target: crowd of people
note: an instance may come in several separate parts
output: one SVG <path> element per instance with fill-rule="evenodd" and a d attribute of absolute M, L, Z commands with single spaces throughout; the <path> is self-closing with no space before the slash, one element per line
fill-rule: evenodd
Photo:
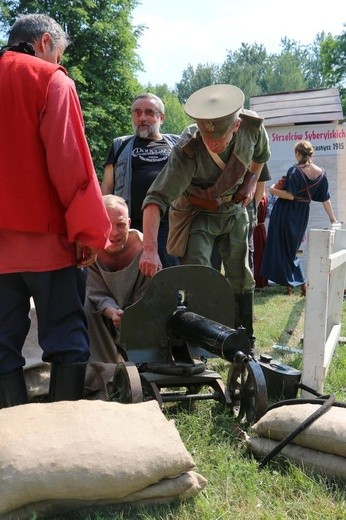
<path fill-rule="evenodd" d="M 272 210 L 267 237 L 265 224 L 267 200 L 264 184 L 271 178 L 267 164 L 270 158 L 269 139 L 261 116 L 244 108 L 244 93 L 235 85 L 213 85 L 194 91 L 185 104 L 185 112 L 194 122 L 179 135 L 161 133 L 165 110 L 162 100 L 154 94 L 144 93 L 134 98 L 131 108 L 133 135 L 115 137 L 104 164 L 104 176 L 100 187 L 85 136 L 82 113 L 74 84 L 59 62 L 70 41 L 60 25 L 46 15 L 21 15 L 10 29 L 8 45 L 0 51 L 0 91 L 3 102 L 0 108 L 2 202 L 0 218 L 0 408 L 28 402 L 23 369 L 26 362 L 21 352 L 30 326 L 30 297 L 34 300 L 38 321 L 38 338 L 43 360 L 51 365 L 49 401 L 75 400 L 83 397 L 87 361 L 115 362 L 117 354 L 117 340 L 124 310 L 140 298 L 150 280 L 160 269 L 178 265 L 197 264 L 213 267 L 217 256 L 235 295 L 229 309 L 235 309 L 235 326 L 243 326 L 254 352 L 253 306 L 255 286 L 264 287 L 270 280 L 289 289 L 299 285 L 303 292 L 306 281 L 296 254 L 307 226 L 311 199 L 322 202 L 330 221 L 336 221 L 330 201 L 326 173 L 312 162 L 313 147 L 306 141 L 298 142 L 295 149 L 296 164 L 289 169 L 283 187 L 271 186 L 268 192 L 278 197 Z M 26 166 L 21 169 L 21 194 L 19 199 L 16 154 L 20 141 Z"/>

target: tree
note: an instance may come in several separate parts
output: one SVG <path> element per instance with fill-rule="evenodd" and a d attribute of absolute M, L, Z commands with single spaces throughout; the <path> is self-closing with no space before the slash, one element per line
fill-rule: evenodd
<path fill-rule="evenodd" d="M 345 86 L 346 72 L 346 30 L 339 36 L 333 37 L 329 34 L 321 44 L 321 67 L 323 76 L 328 86 L 337 86 L 339 89 L 344 115 L 346 111 L 346 90 Z"/>
<path fill-rule="evenodd" d="M 187 69 L 183 70 L 182 80 L 176 84 L 176 89 L 179 100 L 184 104 L 190 95 L 201 88 L 214 84 L 219 83 L 219 67 L 215 64 L 208 64 L 198 64 L 195 71 L 192 65 L 188 65 Z"/>
<path fill-rule="evenodd" d="M 298 90 L 302 90 L 306 89 L 306 83 L 300 67 L 300 62 L 297 56 L 294 55 L 289 52 L 285 52 L 279 55 L 272 55 L 268 61 L 268 66 L 264 76 L 265 89 L 264 93 L 284 92 Z"/>
<path fill-rule="evenodd" d="M 321 50 L 322 68 L 323 76 L 330 86 L 341 84 L 345 81 L 346 75 L 346 30 L 343 34 L 334 38 L 329 34 L 321 44 Z"/>
<path fill-rule="evenodd" d="M 326 74 L 330 73 L 330 62 L 339 64 L 335 72 L 343 69 L 345 50 L 342 46 L 342 41 L 326 40 L 325 33 L 317 34 L 313 44 L 303 45 L 286 37 L 281 40 L 282 50 L 279 54 L 268 54 L 263 45 L 255 43 L 251 45 L 242 42 L 240 49 L 234 51 L 228 50 L 225 61 L 220 65 L 210 63 L 205 65 L 199 64 L 194 68 L 191 64 L 184 70 L 182 79 L 176 86 L 179 99 L 183 102 L 195 91 L 202 87 L 217 83 L 235 84 L 242 89 L 245 95 L 245 106 L 248 106 L 250 97 L 269 93 L 308 89 L 316 89 L 328 86 Z M 337 52 L 341 58 L 337 59 Z M 330 48 L 326 47 L 329 41 Z"/>
<path fill-rule="evenodd" d="M 188 126 L 194 122 L 186 115 L 183 105 L 180 102 L 176 94 L 170 94 L 162 97 L 165 107 L 165 111 L 166 113 L 163 128 L 164 133 L 174 133 L 180 135 L 184 129 Z"/>
<path fill-rule="evenodd" d="M 325 37 L 323 32 L 317 35 L 313 43 L 308 45 L 300 45 L 299 42 L 285 38 L 281 39 L 282 51 L 278 58 L 280 59 L 283 55 L 292 57 L 291 65 L 296 69 L 300 69 L 300 75 L 303 80 L 304 86 L 301 88 L 310 89 L 315 89 L 322 88 L 326 85 L 322 74 L 320 54 L 321 43 L 322 43 Z M 294 76 L 298 76 L 297 71 Z"/>
<path fill-rule="evenodd" d="M 256 44 L 250 45 L 242 43 L 240 49 L 236 51 L 228 51 L 227 57 L 220 69 L 220 73 L 219 77 L 220 83 L 227 83 L 236 85 L 244 92 L 246 99 L 245 107 L 247 106 L 250 97 L 258 95 L 264 92 L 264 77 L 268 60 L 268 55 L 263 45 Z"/>
<path fill-rule="evenodd" d="M 141 69 L 142 65 L 135 52 L 142 27 L 133 28 L 131 24 L 131 13 L 138 3 L 138 0 L 48 0 L 30 1 L 8 1 L 0 3 L 0 22 L 6 31 L 14 21 L 18 13 L 46 13 L 56 20 L 71 37 L 72 43 L 67 49 L 62 62 L 75 82 L 80 97 L 86 128 L 86 133 L 96 168 L 101 174 L 103 161 L 107 150 L 113 138 L 131 131 L 131 120 L 129 113 L 132 100 L 136 93 L 141 89 L 134 73 Z"/>

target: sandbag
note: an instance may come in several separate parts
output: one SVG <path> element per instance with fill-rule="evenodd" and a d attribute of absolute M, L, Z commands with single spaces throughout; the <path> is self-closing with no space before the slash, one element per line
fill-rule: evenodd
<path fill-rule="evenodd" d="M 341 456 L 335 455 L 296 445 L 288 444 L 279 453 L 299 465 L 303 470 L 307 469 L 327 477 L 332 477 L 346 479 L 346 458 Z M 279 445 L 279 441 L 274 441 L 264 437 L 253 437 L 247 436 L 246 442 L 250 450 L 258 457 L 264 457 Z"/>
<path fill-rule="evenodd" d="M 292 443 L 298 445 L 339 456 L 346 457 L 346 408 L 343 407 L 333 406 L 296 437 L 292 441 Z M 303 422 L 308 417 L 322 405 L 307 403 L 281 406 L 268 411 L 259 421 L 252 426 L 252 431 L 259 436 L 278 441 L 283 439 Z"/>
<path fill-rule="evenodd" d="M 195 495 L 206 486 L 206 479 L 194 472 L 195 464 L 183 443 L 173 421 L 167 420 L 155 400 L 137 404 L 123 404 L 111 402 L 82 400 L 75 402 L 33 403 L 0 410 L 0 519 L 12 518 L 13 512 L 18 512 L 15 517 L 19 519 L 21 509 L 27 515 L 35 510 L 36 503 L 39 511 L 45 506 L 53 515 L 55 502 L 58 512 L 67 512 L 76 500 L 83 504 L 116 503 L 144 500 L 177 499 Z"/>

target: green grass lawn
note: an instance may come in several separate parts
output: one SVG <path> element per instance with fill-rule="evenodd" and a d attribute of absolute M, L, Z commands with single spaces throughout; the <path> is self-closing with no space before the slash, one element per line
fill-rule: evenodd
<path fill-rule="evenodd" d="M 277 457 L 260 471 L 257 462 L 237 434 L 236 425 L 229 412 L 217 402 L 196 402 L 193 411 L 189 412 L 167 405 L 164 411 L 168 418 L 174 419 L 183 441 L 195 460 L 198 472 L 208 479 L 208 485 L 198 496 L 183 503 L 120 510 L 111 507 L 60 516 L 55 519 L 114 520 L 257 520 L 318 520 L 337 520 L 346 519 L 346 499 L 345 484 L 305 472 L 281 457 Z M 257 353 L 267 353 L 289 365 L 301 368 L 302 354 L 287 354 L 273 351 L 274 344 L 302 348 L 303 344 L 304 310 L 305 299 L 296 294 L 289 297 L 283 294 L 282 288 L 270 287 L 255 294 L 255 334 L 257 338 Z M 336 350 L 325 384 L 325 393 L 334 393 L 339 401 L 346 401 L 346 343 L 340 343 Z M 207 361 L 222 377 L 226 376 L 229 364 L 221 359 Z M 346 336 L 344 304 L 342 336 Z"/>

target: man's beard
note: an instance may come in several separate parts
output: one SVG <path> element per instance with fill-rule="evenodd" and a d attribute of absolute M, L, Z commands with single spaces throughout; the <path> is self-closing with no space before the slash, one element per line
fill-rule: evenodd
<path fill-rule="evenodd" d="M 151 129 L 149 128 L 145 128 L 147 129 L 139 130 L 137 128 L 136 132 L 135 132 L 138 137 L 145 139 L 145 138 L 149 138 L 151 135 Z"/>
<path fill-rule="evenodd" d="M 137 136 L 144 139 L 148 139 L 158 134 L 160 129 L 160 124 L 158 123 L 145 128 L 145 129 L 140 130 L 134 127 L 133 126 L 133 130 Z"/>

